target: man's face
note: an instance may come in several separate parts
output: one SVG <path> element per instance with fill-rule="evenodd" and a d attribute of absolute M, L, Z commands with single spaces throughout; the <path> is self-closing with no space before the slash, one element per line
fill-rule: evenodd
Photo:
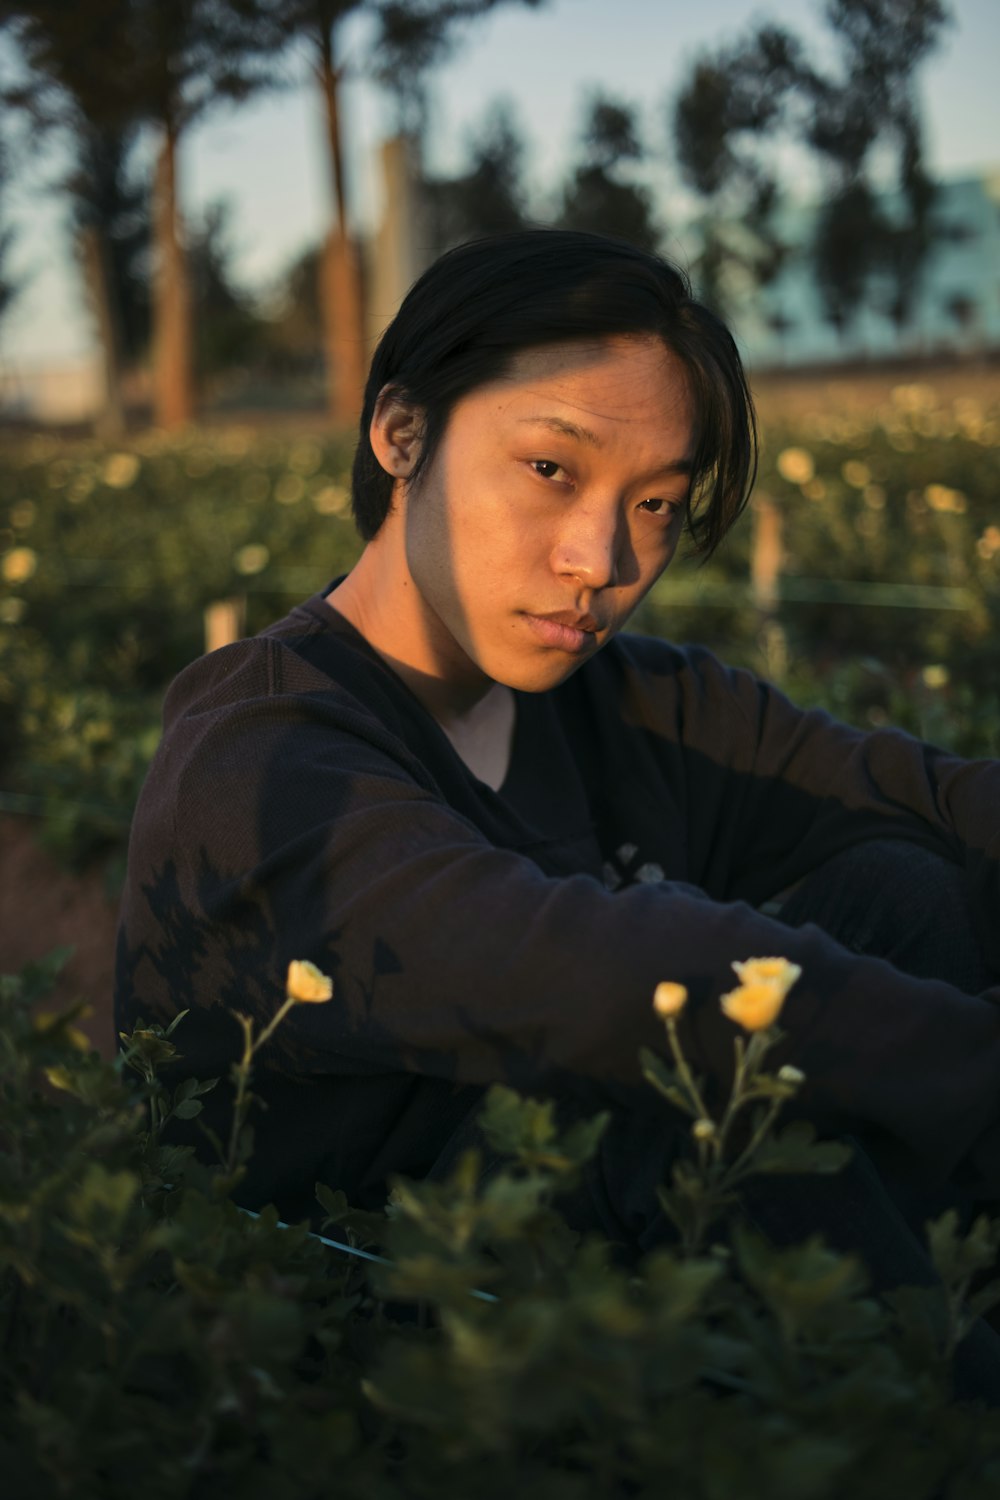
<path fill-rule="evenodd" d="M 682 362 L 655 336 L 619 337 L 591 344 L 571 343 L 524 352 L 506 377 L 474 391 L 457 403 L 430 466 L 402 498 L 407 563 L 438 658 L 447 673 L 476 674 L 523 691 L 543 691 L 563 681 L 620 629 L 673 557 L 681 533 L 688 495 L 694 439 L 694 408 Z"/>

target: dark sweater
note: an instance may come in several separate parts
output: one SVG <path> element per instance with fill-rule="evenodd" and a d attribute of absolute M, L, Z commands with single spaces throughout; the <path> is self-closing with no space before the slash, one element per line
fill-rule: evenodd
<path fill-rule="evenodd" d="M 498 794 L 470 773 L 434 720 L 362 637 L 317 595 L 259 637 L 214 652 L 182 672 L 165 699 L 165 733 L 134 816 L 119 949 L 115 1022 L 122 1028 L 191 1007 L 175 1037 L 196 1077 L 224 1075 L 237 1046 L 233 1009 L 266 1019 L 281 1001 L 288 961 L 308 957 L 335 979 L 333 1002 L 295 1008 L 261 1058 L 254 1089 L 270 1106 L 255 1116 L 257 1146 L 243 1201 L 275 1201 L 287 1216 L 309 1214 L 317 1179 L 342 1188 L 356 1204 L 381 1205 L 389 1174 L 425 1175 L 489 1082 L 563 1094 L 579 1080 L 621 1102 L 639 1085 L 637 1048 L 665 1044 L 650 998 L 659 979 L 682 981 L 692 994 L 680 1030 L 698 1069 L 724 1084 L 731 1070 L 733 1025 L 721 1015 L 717 996 L 734 985 L 733 959 L 783 954 L 804 970 L 783 1011 L 784 1055 L 807 1073 L 801 1106 L 824 1127 L 879 1132 L 927 1178 L 966 1177 L 985 1193 L 1000 1191 L 1000 986 L 977 998 L 851 954 L 813 926 L 791 930 L 755 909 L 835 852 L 862 839 L 893 834 L 942 851 L 965 868 L 988 964 L 1000 978 L 1000 762 L 964 762 L 891 729 L 866 734 L 790 704 L 776 689 L 698 649 L 622 635 L 551 693 L 519 694 L 511 770 Z"/>

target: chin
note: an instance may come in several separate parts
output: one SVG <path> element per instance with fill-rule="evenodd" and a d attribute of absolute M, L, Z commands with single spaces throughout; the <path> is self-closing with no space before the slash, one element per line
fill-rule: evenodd
<path fill-rule="evenodd" d="M 584 656 L 559 659 L 555 658 L 535 662 L 499 665 L 496 674 L 491 674 L 496 681 L 513 690 L 528 693 L 542 693 L 558 687 L 582 667 L 596 653 L 590 652 Z"/>

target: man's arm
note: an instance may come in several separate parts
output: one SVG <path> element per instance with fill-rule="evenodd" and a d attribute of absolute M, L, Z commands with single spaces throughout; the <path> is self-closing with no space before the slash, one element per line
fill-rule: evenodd
<path fill-rule="evenodd" d="M 741 902 L 717 904 L 670 885 L 636 887 L 611 895 L 589 876 L 550 879 L 528 858 L 497 847 L 412 777 L 385 749 L 342 727 L 327 698 L 317 695 L 239 706 L 237 723 L 226 711 L 185 763 L 174 804 L 179 822 L 168 849 L 159 848 L 140 817 L 133 845 L 125 936 L 139 988 L 152 961 L 168 965 L 176 932 L 184 930 L 185 960 L 174 962 L 174 1004 L 274 1007 L 288 960 L 309 957 L 333 974 L 337 990 L 332 1005 L 300 1008 L 290 1019 L 295 1069 L 359 1074 L 408 1070 L 480 1085 L 502 1078 L 536 1090 L 567 1074 L 638 1086 L 637 1049 L 664 1042 L 650 1002 L 659 979 L 680 980 L 692 994 L 681 1024 L 697 1069 L 724 1082 L 731 1071 L 733 1027 L 720 1013 L 718 995 L 733 985 L 732 960 L 781 953 L 804 969 L 785 1009 L 786 1053 L 809 1077 L 802 1104 L 826 1127 L 872 1126 L 885 1131 L 930 1174 L 947 1177 L 1000 1118 L 1000 991 L 970 998 L 941 983 L 907 978 L 879 960 L 854 957 L 815 928 L 786 929 Z"/>
<path fill-rule="evenodd" d="M 731 851 L 732 891 L 755 904 L 790 884 L 840 850 L 869 837 L 902 837 L 938 850 L 965 870 L 985 957 L 1000 979 L 1000 760 L 965 761 L 893 728 L 865 732 L 838 722 L 822 710 L 797 708 L 777 689 L 747 672 L 722 666 L 709 652 L 687 651 L 694 685 L 680 681 L 686 756 L 725 763 L 725 794 L 712 815 Z"/>

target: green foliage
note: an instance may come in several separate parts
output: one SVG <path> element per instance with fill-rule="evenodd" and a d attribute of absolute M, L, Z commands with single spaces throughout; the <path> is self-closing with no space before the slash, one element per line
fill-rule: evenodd
<path fill-rule="evenodd" d="M 154 432 L 117 452 L 90 443 L 70 447 L 43 436 L 8 450 L 0 464 L 0 759 L 5 808 L 41 813 L 44 838 L 65 858 L 77 861 L 124 842 L 137 791 L 158 739 L 162 692 L 172 677 L 204 649 L 203 610 L 215 600 L 245 597 L 248 631 L 255 631 L 352 564 L 359 546 L 347 512 L 347 445 L 325 441 L 256 438 L 246 431 L 231 430 L 222 435 L 169 440 Z"/>
<path fill-rule="evenodd" d="M 862 412 L 815 410 L 792 422 L 771 421 L 766 428 L 756 499 L 769 499 L 779 512 L 784 554 L 776 604 L 760 607 L 749 584 L 754 509 L 706 566 L 679 559 L 652 592 L 636 619 L 642 628 L 678 641 L 700 641 L 734 664 L 748 666 L 782 685 L 796 702 L 824 706 L 838 717 L 866 728 L 892 724 L 969 757 L 1000 755 L 1000 720 L 995 689 L 1000 633 L 1000 538 L 992 497 L 1000 430 L 997 411 L 971 396 L 945 402 L 929 385 L 901 384 L 878 406 Z"/>
<path fill-rule="evenodd" d="M 246 1215 L 230 1201 L 228 1166 L 206 1167 L 163 1139 L 169 1111 L 193 1117 L 205 1086 L 190 1079 L 169 1096 L 156 1074 L 183 1046 L 183 1022 L 137 1027 L 117 1064 L 102 1063 L 76 1028 L 79 1010 L 43 1010 L 64 954 L 0 983 L 0 1451 L 11 1500 L 131 1500 L 138 1484 L 156 1500 L 250 1496 L 308 1500 L 330 1493 L 387 1500 L 445 1495 L 580 1500 L 675 1493 L 712 1500 L 837 1500 L 845 1493 L 872 1500 L 901 1491 L 928 1500 L 990 1496 L 1000 1479 L 1000 1433 L 993 1412 L 952 1398 L 949 1365 L 974 1309 L 963 1294 L 996 1260 L 1000 1227 L 981 1221 L 964 1237 L 948 1214 L 929 1229 L 942 1288 L 901 1289 L 880 1304 L 867 1293 L 862 1267 L 816 1240 L 777 1251 L 730 1214 L 719 1238 L 691 1253 L 668 1247 L 623 1266 L 606 1243 L 573 1235 L 558 1212 L 558 1198 L 598 1142 L 603 1121 L 559 1131 L 550 1105 L 493 1088 L 481 1119 L 489 1145 L 508 1161 L 490 1173 L 472 1150 L 443 1182 L 396 1182 L 386 1216 L 354 1214 L 330 1185 L 316 1191 L 347 1252 L 360 1237 L 382 1253 L 362 1261 L 302 1226 L 282 1226 L 273 1209 Z"/>

